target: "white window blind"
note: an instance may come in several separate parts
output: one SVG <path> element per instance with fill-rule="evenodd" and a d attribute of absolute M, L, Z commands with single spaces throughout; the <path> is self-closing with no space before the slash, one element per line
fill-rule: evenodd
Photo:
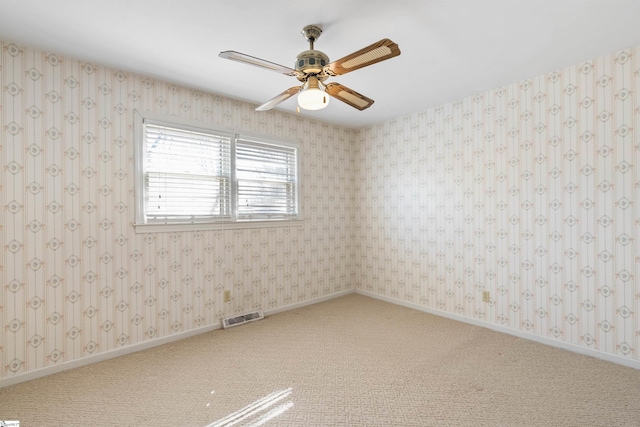
<path fill-rule="evenodd" d="M 235 153 L 235 168 L 237 184 L 237 198 L 236 215 L 239 220 L 289 218 L 297 216 L 297 148 L 241 139 L 236 142 Z"/>
<path fill-rule="evenodd" d="M 244 222 L 260 226 L 261 221 L 282 222 L 299 219 L 298 197 L 299 179 L 298 146 L 294 143 L 268 140 L 253 136 L 249 137 L 226 131 L 210 129 L 195 122 L 170 116 L 162 116 L 149 112 L 144 114 L 137 113 L 135 122 L 136 222 L 139 231 L 148 230 L 210 229 L 233 223 L 235 228 Z"/>
<path fill-rule="evenodd" d="M 197 222 L 231 218 L 231 163 L 231 136 L 204 132 L 149 123 L 144 124 L 144 209 L 147 222 Z"/>

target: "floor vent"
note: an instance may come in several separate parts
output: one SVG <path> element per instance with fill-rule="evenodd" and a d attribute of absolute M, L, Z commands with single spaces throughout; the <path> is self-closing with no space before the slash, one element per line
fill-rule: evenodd
<path fill-rule="evenodd" d="M 232 327 L 238 326 L 252 321 L 260 320 L 264 318 L 263 311 L 261 310 L 256 311 L 241 315 L 223 319 L 223 328 L 226 329 Z"/>

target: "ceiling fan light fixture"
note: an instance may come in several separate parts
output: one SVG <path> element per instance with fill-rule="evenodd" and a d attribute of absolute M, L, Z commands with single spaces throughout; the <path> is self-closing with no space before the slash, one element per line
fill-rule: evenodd
<path fill-rule="evenodd" d="M 361 111 L 371 107 L 373 100 L 347 87 L 335 82 L 324 84 L 328 78 L 342 75 L 400 55 L 400 50 L 397 44 L 386 38 L 335 61 L 331 62 L 326 54 L 314 48 L 314 44 L 322 32 L 321 27 L 314 25 L 308 25 L 302 29 L 302 35 L 309 43 L 309 49 L 298 54 L 295 60 L 294 69 L 255 57 L 234 51 L 224 51 L 219 53 L 220 57 L 278 72 L 288 76 L 294 77 L 303 85 L 291 87 L 265 103 L 257 107 L 255 111 L 266 111 L 297 94 L 298 98 L 298 106 L 296 110 L 300 113 L 300 108 L 307 110 L 321 110 L 328 106 L 329 98 L 333 97 L 346 104 Z"/>
<path fill-rule="evenodd" d="M 324 90 L 324 85 L 318 81 L 317 77 L 313 76 L 310 76 L 297 97 L 299 107 L 308 110 L 319 110 L 325 108 L 329 102 L 329 96 Z"/>

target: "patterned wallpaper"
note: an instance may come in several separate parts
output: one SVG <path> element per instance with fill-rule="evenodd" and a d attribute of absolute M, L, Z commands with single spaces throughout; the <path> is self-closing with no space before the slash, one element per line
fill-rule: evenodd
<path fill-rule="evenodd" d="M 0 70 L 0 240 L 2 244 L 0 263 L 0 379 L 216 324 L 221 316 L 253 309 L 278 309 L 355 289 L 395 300 L 634 360 L 640 360 L 640 287 L 636 279 L 640 271 L 640 206 L 640 142 L 636 131 L 640 126 L 640 46 L 364 129 L 351 130 L 280 112 L 255 113 L 252 105 L 145 77 L 2 42 Z M 302 151 L 302 225 L 288 227 L 136 234 L 133 227 L 133 110 L 167 114 L 300 142 Z M 233 303 L 222 303 L 222 290 L 232 289 Z M 481 302 L 481 290 L 490 290 L 491 302 Z"/>
<path fill-rule="evenodd" d="M 416 305 L 635 360 L 640 360 L 640 202 L 640 97 L 640 47 L 635 47 L 374 126 L 360 131 L 357 137 L 355 224 L 357 252 L 358 290 Z M 490 303 L 481 302 L 482 290 L 490 291 Z"/>
<path fill-rule="evenodd" d="M 272 310 L 351 290 L 355 246 L 351 244 L 353 145 L 355 131 L 279 112 L 254 113 L 255 106 L 164 82 L 3 42 L 0 69 L 0 233 L 2 245 L 0 264 L 0 379 L 217 323 L 221 316 L 255 309 Z M 133 132 L 133 110 L 174 115 L 234 129 L 293 140 L 301 144 L 302 180 L 301 190 L 303 223 L 299 226 L 188 232 L 136 234 L 134 229 Z M 232 290 L 232 303 L 222 303 L 223 289 Z"/>

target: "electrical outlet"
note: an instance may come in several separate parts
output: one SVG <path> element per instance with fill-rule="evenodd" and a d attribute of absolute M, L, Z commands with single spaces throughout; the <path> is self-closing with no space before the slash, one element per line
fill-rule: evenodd
<path fill-rule="evenodd" d="M 485 302 L 490 302 L 490 292 L 488 291 L 482 291 L 482 301 Z"/>
<path fill-rule="evenodd" d="M 225 290 L 224 293 L 224 302 L 230 302 L 231 300 L 231 291 L 229 290 Z"/>

